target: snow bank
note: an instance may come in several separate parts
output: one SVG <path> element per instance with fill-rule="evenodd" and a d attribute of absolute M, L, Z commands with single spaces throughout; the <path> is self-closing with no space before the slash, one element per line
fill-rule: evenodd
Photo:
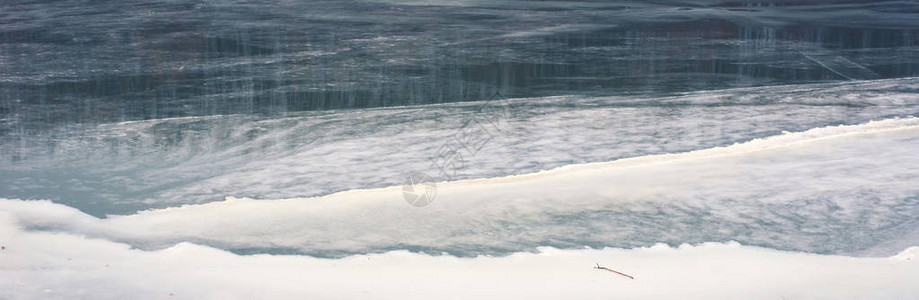
<path fill-rule="evenodd" d="M 912 247 L 890 258 L 858 258 L 785 252 L 728 243 L 712 243 L 674 248 L 663 245 L 628 250 L 608 248 L 603 249 L 563 250 L 541 247 L 537 253 L 516 253 L 508 256 L 463 258 L 446 255 L 434 256 L 400 251 L 326 259 L 303 256 L 266 255 L 241 256 L 213 248 L 187 243 L 156 251 L 142 251 L 123 244 L 69 234 L 23 231 L 9 214 L 0 212 L 0 242 L 6 248 L 0 252 L 0 299 L 374 299 L 509 299 L 599 299 L 622 298 L 667 299 L 818 299 L 916 299 L 919 294 L 914 278 L 919 278 L 919 247 Z M 634 280 L 606 271 L 592 269 L 598 261 L 603 266 L 634 276 Z"/>

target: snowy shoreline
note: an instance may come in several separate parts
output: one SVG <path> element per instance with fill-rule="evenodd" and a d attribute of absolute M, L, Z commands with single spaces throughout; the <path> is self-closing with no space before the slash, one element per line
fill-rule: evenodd
<path fill-rule="evenodd" d="M 914 299 L 919 296 L 919 288 L 911 278 L 919 277 L 919 247 L 911 247 L 890 258 L 859 258 L 789 252 L 746 246 L 735 243 L 711 243 L 673 248 L 662 244 L 638 249 L 597 249 L 565 250 L 543 247 L 536 253 L 516 253 L 508 256 L 463 258 L 446 255 L 435 256 L 399 251 L 326 259 L 306 256 L 264 255 L 241 256 L 213 248 L 187 243 L 156 251 L 133 250 L 128 245 L 74 235 L 23 231 L 9 223 L 9 217 L 0 215 L 2 240 L 9 243 L 0 255 L 0 299 L 246 299 L 256 298 L 287 299 L 414 299 L 453 298 L 505 299 L 510 296 L 534 299 L 636 297 L 648 299 L 702 299 L 725 298 L 766 299 Z M 635 276 L 634 280 L 602 270 L 591 269 L 596 263 Z"/>

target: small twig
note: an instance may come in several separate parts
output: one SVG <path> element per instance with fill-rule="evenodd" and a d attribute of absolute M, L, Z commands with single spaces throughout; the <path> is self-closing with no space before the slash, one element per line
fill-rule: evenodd
<path fill-rule="evenodd" d="M 617 271 L 611 269 L 606 267 L 601 267 L 598 262 L 595 268 L 596 269 L 606 270 L 629 278 L 631 279 L 634 279 L 634 277 Z"/>

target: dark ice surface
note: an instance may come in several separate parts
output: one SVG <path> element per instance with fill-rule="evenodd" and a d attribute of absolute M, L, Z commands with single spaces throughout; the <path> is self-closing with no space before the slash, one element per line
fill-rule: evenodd
<path fill-rule="evenodd" d="M 274 114 L 295 111 L 379 107 L 480 100 L 500 91 L 504 96 L 597 95 L 665 94 L 685 91 L 810 82 L 901 77 L 919 75 L 919 3 L 912 1 L 477 1 L 380 0 L 376 1 L 239 1 L 225 0 L 25 1 L 13 0 L 0 3 L 0 136 L 24 135 L 61 124 L 120 121 L 240 113 Z"/>

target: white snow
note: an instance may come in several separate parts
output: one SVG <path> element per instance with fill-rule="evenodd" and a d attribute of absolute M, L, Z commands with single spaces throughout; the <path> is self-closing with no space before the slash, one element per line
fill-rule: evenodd
<path fill-rule="evenodd" d="M 919 266 L 915 260 L 919 254 L 919 247 L 912 247 L 891 258 L 857 258 L 784 252 L 729 243 L 712 243 L 674 248 L 663 245 L 629 250 L 608 248 L 604 249 L 563 250 L 541 247 L 537 253 L 516 253 L 508 256 L 463 258 L 446 255 L 435 256 L 398 251 L 333 259 L 323 259 L 306 256 L 257 255 L 241 256 L 213 248 L 187 243 L 156 251 L 134 250 L 127 245 L 69 234 L 23 231 L 8 213 L 0 213 L 0 240 L 7 249 L 0 251 L 0 298 L 5 299 L 474 299 L 634 299 L 737 299 L 916 299 L 919 295 Z M 634 276 L 634 280 L 592 267 L 598 264 Z"/>

